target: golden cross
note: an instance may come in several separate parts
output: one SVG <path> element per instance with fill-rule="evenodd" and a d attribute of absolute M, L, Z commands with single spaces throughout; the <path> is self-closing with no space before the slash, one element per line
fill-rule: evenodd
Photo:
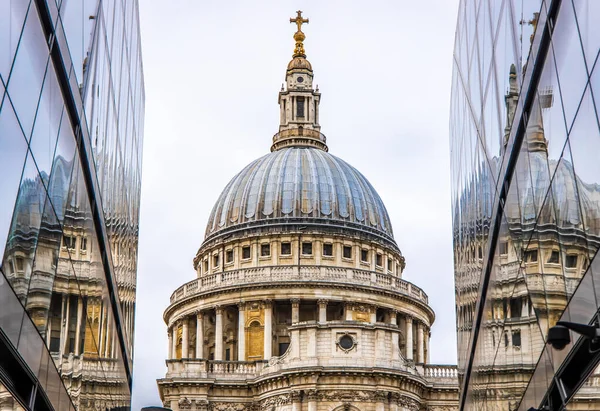
<path fill-rule="evenodd" d="M 302 12 L 303 11 L 299 10 L 297 12 L 297 17 L 295 18 L 290 18 L 290 23 L 296 23 L 297 27 L 299 32 L 301 32 L 301 25 L 304 23 L 309 23 L 309 19 L 303 19 L 302 16 Z"/>

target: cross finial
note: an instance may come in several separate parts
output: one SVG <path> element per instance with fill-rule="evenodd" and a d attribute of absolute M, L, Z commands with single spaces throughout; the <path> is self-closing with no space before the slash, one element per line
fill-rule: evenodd
<path fill-rule="evenodd" d="M 295 23 L 297 26 L 297 32 L 293 35 L 296 42 L 294 53 L 293 57 L 305 57 L 305 53 L 303 43 L 305 36 L 301 29 L 302 24 L 309 23 L 309 19 L 302 18 L 302 11 L 298 9 L 296 18 L 290 18 L 290 23 Z"/>
<path fill-rule="evenodd" d="M 303 23 L 309 23 L 309 19 L 303 19 L 302 16 L 302 12 L 303 11 L 299 10 L 297 12 L 297 17 L 295 18 L 290 18 L 290 23 L 296 23 L 298 31 L 299 32 L 301 32 L 301 27 Z"/>

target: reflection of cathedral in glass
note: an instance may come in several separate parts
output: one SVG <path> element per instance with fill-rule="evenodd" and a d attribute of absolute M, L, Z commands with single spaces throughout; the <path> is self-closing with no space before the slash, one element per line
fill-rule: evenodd
<path fill-rule="evenodd" d="M 286 71 L 286 83 L 279 94 L 280 126 L 273 138 L 270 153 L 250 163 L 227 184 L 209 215 L 204 241 L 195 257 L 194 268 L 198 277 L 175 290 L 164 316 L 169 329 L 169 350 L 166 376 L 157 382 L 164 405 L 175 410 L 413 410 L 447 411 L 456 409 L 457 385 L 456 366 L 429 364 L 430 329 L 435 317 L 424 291 L 402 278 L 406 262 L 394 239 L 388 213 L 376 190 L 358 170 L 330 153 L 319 123 L 321 93 L 313 87 L 313 69 L 305 54 L 301 24 L 307 22 L 298 11 L 295 51 Z"/>
<path fill-rule="evenodd" d="M 12 21 L 0 26 L 0 37 L 18 39 L 14 45 L 0 44 L 0 56 L 10 56 L 12 64 L 0 65 L 0 167 L 2 171 L 0 217 L 0 249 L 3 253 L 0 283 L 0 409 L 117 409 L 130 407 L 138 228 L 144 101 L 136 2 L 63 1 L 58 8 L 55 2 L 35 1 L 28 6 L 15 1 L 0 5 L 0 21 Z"/>
<path fill-rule="evenodd" d="M 600 241 L 600 188 L 595 157 L 600 151 L 598 120 L 593 96 L 600 93 L 587 79 L 594 77 L 593 64 L 598 53 L 598 45 L 590 47 L 591 26 L 583 24 L 595 10 L 577 2 L 555 2 L 547 7 L 539 2 L 489 2 L 462 1 L 457 30 L 451 120 L 451 142 L 455 267 L 459 377 L 461 381 L 461 409 L 525 410 L 547 406 L 554 410 L 566 405 L 569 410 L 600 409 L 600 387 L 596 367 L 600 359 L 577 334 L 571 333 L 571 343 L 561 350 L 546 344 L 549 329 L 559 321 L 593 323 L 599 305 L 596 296 L 595 257 Z M 499 36 L 469 30 L 491 18 Z M 476 17 L 464 13 L 481 2 L 481 15 Z M 478 50 L 469 50 L 466 44 L 478 37 Z M 517 42 L 514 37 L 516 26 L 521 29 Z M 470 54 L 476 61 L 471 67 L 467 62 Z M 494 50 L 486 48 L 492 40 L 496 42 Z M 543 29 L 553 24 L 552 35 Z"/>

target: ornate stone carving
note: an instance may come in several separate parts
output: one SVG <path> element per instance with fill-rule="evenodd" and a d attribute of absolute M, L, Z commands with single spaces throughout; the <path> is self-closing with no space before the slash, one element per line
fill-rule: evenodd
<path fill-rule="evenodd" d="M 345 403 L 364 402 L 373 402 L 375 399 L 375 393 L 371 391 L 364 391 L 360 390 L 350 391 L 343 390 L 345 391 L 336 390 L 338 391 L 318 391 L 318 397 L 320 401 L 337 401 Z"/>
<path fill-rule="evenodd" d="M 399 399 L 398 400 L 398 405 L 402 406 L 411 411 L 419 411 L 420 407 L 419 403 L 413 399 L 400 395 Z"/>
<path fill-rule="evenodd" d="M 180 410 L 191 410 L 192 406 L 192 402 L 186 397 L 184 397 L 179 400 L 178 405 Z"/>
<path fill-rule="evenodd" d="M 315 389 L 310 389 L 306 391 L 305 392 L 306 396 L 309 402 L 310 401 L 314 401 L 318 400 L 318 391 Z"/>
<path fill-rule="evenodd" d="M 290 398 L 291 402 L 300 402 L 301 400 L 301 392 L 299 391 L 294 390 L 290 392 Z"/>
<path fill-rule="evenodd" d="M 293 391 L 289 394 L 283 394 L 270 397 L 265 399 L 261 401 L 259 406 L 259 410 L 263 411 L 270 411 L 273 407 L 277 407 L 290 404 L 295 399 L 292 399 L 294 393 L 301 394 L 297 391 Z"/>
<path fill-rule="evenodd" d="M 208 411 L 248 411 L 246 404 L 226 402 L 211 402 L 208 407 Z"/>
<path fill-rule="evenodd" d="M 293 308 L 298 308 L 300 304 L 300 299 L 296 298 L 294 298 L 290 300 Z"/>
<path fill-rule="evenodd" d="M 386 391 L 376 391 L 375 394 L 375 400 L 379 402 L 383 402 L 388 400 L 388 392 Z"/>

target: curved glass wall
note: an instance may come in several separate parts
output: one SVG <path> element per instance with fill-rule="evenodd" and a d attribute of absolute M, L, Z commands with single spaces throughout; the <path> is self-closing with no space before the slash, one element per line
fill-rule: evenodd
<path fill-rule="evenodd" d="M 600 154 L 598 111 L 600 95 L 599 32 L 593 22 L 600 17 L 600 7 L 591 0 L 525 0 L 485 1 L 463 0 L 460 7 L 456 35 L 451 110 L 451 146 L 452 192 L 459 371 L 462 380 L 461 409 L 490 409 L 525 410 L 545 404 L 557 409 L 567 403 L 575 409 L 585 403 L 600 407 L 600 388 L 594 368 L 600 358 L 591 355 L 577 378 L 567 371 L 580 351 L 588 348 L 572 333 L 572 343 L 560 351 L 546 344 L 549 329 L 562 319 L 587 324 L 595 320 L 598 307 L 598 276 L 596 252 L 600 244 L 600 171 L 597 159 Z"/>
<path fill-rule="evenodd" d="M 0 351 L 0 401 L 18 409 L 115 409 L 130 406 L 137 257 L 137 241 L 141 172 L 144 96 L 137 1 L 80 1 L 12 0 L 0 3 L 0 166 L 3 176 L 0 182 Z"/>

